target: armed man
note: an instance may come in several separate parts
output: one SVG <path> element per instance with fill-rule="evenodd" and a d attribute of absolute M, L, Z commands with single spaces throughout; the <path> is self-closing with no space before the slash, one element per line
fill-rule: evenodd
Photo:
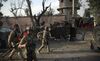
<path fill-rule="evenodd" d="M 12 58 L 15 53 L 16 52 L 20 53 L 20 55 L 23 60 L 24 61 L 24 59 L 25 61 L 24 56 L 22 52 L 22 49 L 20 49 L 19 50 L 18 45 L 20 41 L 20 36 L 21 32 L 20 32 L 18 24 L 15 24 L 14 27 L 13 31 L 11 31 L 8 37 L 8 45 L 11 49 L 12 47 L 12 49 L 8 57 L 11 59 L 12 59 Z"/>
<path fill-rule="evenodd" d="M 21 48 L 22 48 L 26 47 L 27 53 L 27 61 L 33 61 L 31 60 L 37 61 L 35 50 L 36 48 L 36 40 L 34 39 L 35 35 L 34 34 L 34 29 L 33 31 L 30 27 L 26 27 L 26 30 L 21 40 L 21 42 L 20 42 L 18 47 Z"/>
<path fill-rule="evenodd" d="M 48 43 L 49 37 L 50 37 L 49 27 L 45 26 L 44 30 L 43 31 L 37 34 L 38 38 L 40 38 L 40 40 L 42 42 L 42 44 L 39 49 L 37 50 L 37 53 L 40 53 L 41 50 L 45 47 L 47 48 L 47 52 L 50 52 L 49 43 Z M 40 37 L 39 36 L 40 36 Z"/>

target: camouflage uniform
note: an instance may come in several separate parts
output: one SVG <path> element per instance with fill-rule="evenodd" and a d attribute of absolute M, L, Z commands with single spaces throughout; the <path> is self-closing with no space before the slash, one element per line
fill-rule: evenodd
<path fill-rule="evenodd" d="M 24 35 L 21 40 L 21 43 L 19 44 L 20 46 L 19 47 L 22 45 L 25 45 L 27 52 L 27 61 L 33 61 L 31 60 L 37 61 L 36 55 L 35 51 L 36 47 L 35 41 L 36 42 L 34 39 L 34 35 L 32 34 L 32 30 L 27 30 L 27 35 Z M 22 42 L 26 42 L 22 44 L 21 44 Z M 28 32 L 29 32 L 29 33 L 28 34 Z M 34 32 L 33 31 L 33 33 L 34 33 Z"/>
<path fill-rule="evenodd" d="M 19 52 L 21 57 L 23 60 L 24 61 L 24 56 L 21 49 L 18 48 L 18 44 L 19 42 L 17 38 L 17 37 L 20 33 L 20 31 L 16 28 L 11 32 L 10 33 L 8 39 L 8 44 L 10 48 L 13 48 L 10 53 L 8 57 L 11 58 L 12 58 L 12 56 L 16 53 L 14 52 Z"/>
<path fill-rule="evenodd" d="M 42 45 L 40 47 L 37 51 L 37 53 L 41 53 L 40 52 L 45 46 L 47 48 L 47 52 L 50 52 L 49 43 L 48 45 L 49 34 L 50 36 L 49 32 L 48 27 L 44 27 L 46 28 L 43 30 L 43 34 L 41 31 L 40 34 L 40 40 L 42 41 Z"/>

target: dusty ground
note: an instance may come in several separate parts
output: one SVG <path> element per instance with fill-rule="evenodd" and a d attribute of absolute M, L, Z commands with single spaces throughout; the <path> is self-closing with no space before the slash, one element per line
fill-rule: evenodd
<path fill-rule="evenodd" d="M 49 43 L 51 52 L 49 53 L 46 52 L 46 49 L 43 50 L 41 54 L 37 54 L 37 57 L 38 61 L 99 61 L 100 60 L 99 56 L 100 58 L 100 52 L 96 52 L 91 50 L 90 47 L 90 40 L 92 40 L 92 35 L 89 31 L 87 34 L 86 32 L 85 40 L 83 41 L 76 41 L 72 42 L 64 40 L 59 40 L 53 41 L 53 40 Z M 0 60 L 3 61 L 22 61 L 20 57 L 16 54 L 13 58 L 13 60 Z M 37 46 L 37 47 L 38 48 L 40 45 Z"/>

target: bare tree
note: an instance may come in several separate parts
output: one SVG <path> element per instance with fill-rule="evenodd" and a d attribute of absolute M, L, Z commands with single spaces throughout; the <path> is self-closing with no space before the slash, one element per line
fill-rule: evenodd
<path fill-rule="evenodd" d="M 3 24 L 3 22 L 1 20 L 3 16 L 3 13 L 1 11 L 1 7 L 3 7 L 3 2 L 6 2 L 8 0 L 0 0 L 0 28 Z"/>
<path fill-rule="evenodd" d="M 36 21 L 36 26 L 40 26 L 40 19 L 41 17 L 47 10 L 51 5 L 50 3 L 50 5 L 45 7 L 45 4 L 46 0 L 43 0 L 42 3 L 43 10 L 42 11 L 38 16 L 34 15 L 35 23 Z"/>
<path fill-rule="evenodd" d="M 50 8 L 49 7 L 49 11 L 48 9 L 44 14 L 45 15 L 50 15 L 48 16 L 54 15 L 54 9 Z"/>
<path fill-rule="evenodd" d="M 25 0 L 20 0 L 22 1 L 18 0 L 20 1 L 12 0 L 11 5 L 10 3 L 11 6 L 11 10 L 10 11 L 16 18 L 18 16 L 18 12 L 19 10 L 23 10 L 22 6 L 23 8 L 23 2 L 24 4 Z"/>
<path fill-rule="evenodd" d="M 0 0 L 0 11 L 2 6 L 3 6 L 3 2 L 6 2 L 8 0 Z"/>
<path fill-rule="evenodd" d="M 16 20 L 16 23 L 19 25 L 21 33 L 22 31 L 22 30 L 18 21 L 18 17 L 17 19 L 18 15 L 18 11 L 24 8 L 22 8 L 23 6 L 23 2 L 24 4 L 25 0 L 20 1 L 18 0 L 17 5 L 15 0 L 12 0 L 11 4 L 11 8 L 10 11 L 14 16 Z"/>
<path fill-rule="evenodd" d="M 34 29 L 35 27 L 35 21 L 33 19 L 31 7 L 31 4 L 29 0 L 26 0 L 28 7 L 31 20 L 31 21 L 33 24 L 32 28 Z"/>

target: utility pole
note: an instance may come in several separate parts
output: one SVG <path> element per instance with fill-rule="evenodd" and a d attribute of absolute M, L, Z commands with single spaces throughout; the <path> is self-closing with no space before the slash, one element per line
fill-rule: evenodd
<path fill-rule="evenodd" d="M 75 0 L 72 0 L 72 18 L 71 25 L 72 25 L 70 29 L 70 41 L 75 41 L 76 39 L 76 34 L 75 21 Z"/>
<path fill-rule="evenodd" d="M 75 0 L 72 0 L 72 27 L 75 27 L 75 23 L 74 25 L 75 21 Z"/>
<path fill-rule="evenodd" d="M 72 0 L 72 17 L 74 17 L 75 11 L 75 0 Z"/>
<path fill-rule="evenodd" d="M 34 30 L 35 26 L 35 21 L 33 19 L 32 12 L 30 4 L 31 6 L 31 4 L 29 0 L 26 0 L 29 10 L 31 20 L 32 24 L 32 27 Z"/>

